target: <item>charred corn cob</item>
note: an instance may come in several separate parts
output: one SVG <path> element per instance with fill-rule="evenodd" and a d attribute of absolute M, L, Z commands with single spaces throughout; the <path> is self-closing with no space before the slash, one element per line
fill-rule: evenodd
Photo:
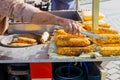
<path fill-rule="evenodd" d="M 99 34 L 118 34 L 118 31 L 114 30 L 115 29 L 107 28 L 99 27 L 99 32 L 98 30 Z"/>
<path fill-rule="evenodd" d="M 120 47 L 102 47 L 100 48 L 100 52 L 103 56 L 107 56 L 114 55 L 115 56 L 120 55 Z"/>
<path fill-rule="evenodd" d="M 90 40 L 89 42 L 88 38 L 67 38 L 63 37 L 62 39 L 60 36 L 59 40 L 58 38 L 56 42 L 57 46 L 70 47 L 82 47 L 90 45 Z"/>
<path fill-rule="evenodd" d="M 57 49 L 57 53 L 61 55 L 75 56 L 79 56 L 81 53 L 85 53 L 92 52 L 92 47 L 90 46 L 86 47 L 58 47 Z"/>
<path fill-rule="evenodd" d="M 16 41 L 16 43 L 23 43 L 32 44 L 37 43 L 37 40 L 35 39 L 24 37 L 18 37 Z"/>
<path fill-rule="evenodd" d="M 99 34 L 99 35 L 104 37 L 108 39 L 106 40 L 96 39 L 96 43 L 99 44 L 116 44 L 120 43 L 120 35 L 118 34 Z"/>

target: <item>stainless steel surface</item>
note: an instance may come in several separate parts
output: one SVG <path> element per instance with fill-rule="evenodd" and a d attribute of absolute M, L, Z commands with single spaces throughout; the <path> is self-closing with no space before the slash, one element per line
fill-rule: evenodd
<path fill-rule="evenodd" d="M 84 35 L 90 36 L 96 39 L 99 39 L 106 40 L 108 39 L 103 37 L 90 32 L 84 31 L 85 32 L 81 31 L 81 34 L 86 34 Z"/>
<path fill-rule="evenodd" d="M 91 0 L 93 1 L 92 6 L 92 13 L 93 17 L 92 15 L 92 21 L 93 31 L 94 33 L 98 33 L 98 22 L 99 18 L 98 20 L 99 14 L 99 0 Z"/>

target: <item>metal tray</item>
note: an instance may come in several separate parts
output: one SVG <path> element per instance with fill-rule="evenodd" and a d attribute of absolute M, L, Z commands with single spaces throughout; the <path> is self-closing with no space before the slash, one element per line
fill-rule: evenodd
<path fill-rule="evenodd" d="M 45 31 L 49 31 L 47 32 L 52 33 L 54 31 L 55 27 L 55 25 L 38 25 L 27 23 L 10 23 L 10 25 L 8 29 L 8 34 L 20 34 L 25 33 L 23 34 L 27 33 L 31 33 L 40 34 L 44 32 Z M 61 17 L 71 19 L 77 21 L 82 21 L 82 20 L 78 12 L 76 11 L 50 11 L 52 12 L 48 12 L 50 13 Z"/>
<path fill-rule="evenodd" d="M 21 47 L 27 47 L 36 45 L 40 42 L 38 40 L 40 37 L 40 35 L 32 34 L 21 34 L 23 35 L 19 34 L 12 34 L 14 35 L 5 36 L 1 39 L 0 40 L 0 44 L 5 47 L 14 48 L 21 48 L 19 47 L 23 48 Z M 23 46 L 14 46 L 8 45 L 14 40 L 12 39 L 16 38 L 22 36 L 20 37 L 25 37 L 25 36 L 29 38 L 30 38 L 30 36 L 36 37 L 35 38 L 36 41 L 37 39 L 37 43 L 32 44 Z"/>
<path fill-rule="evenodd" d="M 82 55 L 75 57 L 77 56 L 68 56 L 60 55 L 56 53 L 56 48 L 57 48 L 54 41 L 51 41 L 48 52 L 49 56 L 50 59 L 54 60 L 55 63 L 55 61 L 58 62 L 56 61 L 61 62 L 85 62 L 98 61 L 109 61 L 114 60 L 112 61 L 119 60 L 120 60 L 120 56 L 115 56 L 105 57 L 101 56 L 94 58 L 92 58 L 90 57 L 92 53 L 90 53 L 86 56 L 82 56 Z M 96 53 L 98 53 L 97 51 Z"/>

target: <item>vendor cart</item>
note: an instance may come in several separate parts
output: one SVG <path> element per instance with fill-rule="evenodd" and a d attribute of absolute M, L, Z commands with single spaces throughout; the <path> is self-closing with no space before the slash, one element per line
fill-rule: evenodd
<path fill-rule="evenodd" d="M 76 64 L 77 62 L 77 67 L 82 67 L 79 65 L 85 64 L 82 62 L 89 62 L 86 64 L 90 67 L 93 67 L 93 65 L 96 72 L 99 71 L 100 74 L 96 77 L 92 76 L 92 79 L 90 75 L 89 78 L 88 80 L 105 80 L 106 78 L 106 71 L 98 64 L 99 62 L 104 61 L 116 60 L 120 60 L 120 56 L 100 57 L 95 58 L 85 57 L 73 57 L 59 56 L 58 58 L 58 55 L 52 56 L 52 52 L 53 54 L 56 52 L 52 51 L 57 47 L 54 47 L 54 44 L 50 44 L 55 42 L 51 41 L 49 41 L 45 44 L 43 44 L 26 47 L 13 47 L 7 46 L 3 44 L 0 46 L 0 63 L 6 63 L 8 67 L 7 68 L 8 72 L 6 72 L 11 78 L 11 74 L 13 79 L 14 80 L 19 80 L 19 79 L 15 77 L 19 77 L 22 75 L 26 76 L 27 75 L 27 80 L 29 79 L 28 77 L 31 76 L 31 80 L 55 80 L 53 76 L 56 73 L 55 68 L 59 68 L 59 63 L 62 65 L 66 65 L 72 63 L 72 64 Z M 36 25 L 34 26 L 35 30 L 31 30 L 28 26 L 32 25 L 34 24 L 24 23 L 11 23 L 9 28 L 8 33 L 12 35 L 14 34 L 27 33 L 36 34 L 40 34 L 44 32 L 44 31 L 48 31 L 52 36 L 52 32 L 53 32 L 55 28 L 60 27 L 56 25 Z M 82 21 L 82 20 L 79 13 L 81 12 L 78 10 L 74 11 L 54 11 L 49 13 L 51 13 L 61 17 L 63 17 L 71 19 L 78 21 Z M 98 21 L 99 4 L 99 0 L 93 0 L 93 25 L 94 33 L 97 33 Z M 10 39 L 13 36 L 9 36 L 8 35 L 4 36 L 1 36 L 1 41 L 5 42 L 5 41 Z M 27 69 L 26 68 L 21 71 L 13 68 L 15 67 L 19 67 L 19 66 L 23 67 L 26 66 L 30 68 L 29 70 Z M 35 29 L 41 29 L 40 31 Z M 83 78 L 80 80 L 84 80 Z M 76 0 L 77 2 L 79 1 L 77 0 Z M 93 63 L 90 62 L 94 62 L 95 63 Z M 16 64 L 17 62 L 19 64 Z M 97 61 L 98 63 L 96 63 Z M 14 62 L 15 64 L 13 64 Z M 84 70 L 86 70 L 85 68 Z"/>

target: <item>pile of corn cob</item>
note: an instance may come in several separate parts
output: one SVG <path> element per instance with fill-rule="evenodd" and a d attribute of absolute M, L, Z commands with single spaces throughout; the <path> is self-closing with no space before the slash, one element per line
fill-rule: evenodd
<path fill-rule="evenodd" d="M 74 56 L 78 56 L 82 53 L 88 53 L 93 51 L 91 44 L 91 42 L 88 37 L 85 36 L 87 35 L 80 34 L 82 35 L 74 34 L 70 34 L 66 33 L 63 29 L 58 29 L 60 30 L 56 30 L 54 36 L 55 36 L 55 40 L 57 47 L 57 53 L 61 55 Z"/>
<path fill-rule="evenodd" d="M 87 53 L 92 52 L 94 51 L 94 47 L 90 45 L 93 44 L 94 44 L 98 46 L 101 46 L 99 50 L 100 54 L 103 56 L 120 55 L 120 34 L 118 34 L 118 31 L 111 28 L 111 25 L 108 23 L 107 23 L 103 20 L 105 16 L 103 15 L 99 15 L 99 19 L 98 34 L 99 35 L 107 38 L 107 40 L 103 40 L 97 39 L 94 41 L 92 40 L 95 40 L 91 37 L 81 34 L 82 35 L 74 34 L 70 34 L 66 33 L 63 29 L 60 29 L 56 30 L 54 36 L 55 36 L 55 40 L 57 47 L 57 53 L 61 55 L 75 56 L 79 56 L 82 53 Z M 92 32 L 92 20 L 91 22 L 92 18 L 92 11 L 83 11 L 82 14 L 83 19 L 83 23 L 78 22 L 78 24 L 82 25 L 83 26 L 82 29 L 83 31 L 87 30 L 86 31 Z"/>
<path fill-rule="evenodd" d="M 105 16 L 103 14 L 99 14 L 98 30 L 98 33 L 99 35 L 107 38 L 107 40 L 104 40 L 96 39 L 95 45 L 96 44 L 99 46 L 101 46 L 100 50 L 100 54 L 102 54 L 104 56 L 108 56 L 115 55 L 113 56 L 120 55 L 120 35 L 117 30 L 112 29 L 110 25 L 110 24 L 107 23 L 103 20 Z M 92 30 L 92 20 L 91 22 L 92 18 L 91 15 L 92 17 L 92 11 L 82 11 L 82 16 L 84 21 L 83 24 L 84 29 L 86 29 L 86 30 L 91 32 Z M 90 14 L 87 14 L 88 13 Z"/>

